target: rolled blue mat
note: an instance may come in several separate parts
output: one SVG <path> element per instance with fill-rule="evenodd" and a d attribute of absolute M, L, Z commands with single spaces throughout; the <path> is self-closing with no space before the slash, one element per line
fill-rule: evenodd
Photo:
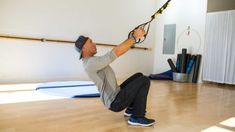
<path fill-rule="evenodd" d="M 190 56 L 190 59 L 187 65 L 186 74 L 190 74 L 191 71 L 194 63 L 195 61 L 196 56 L 194 55 L 193 54 L 191 58 Z"/>
<path fill-rule="evenodd" d="M 177 57 L 176 66 L 177 72 L 180 72 L 180 68 L 181 60 L 181 55 L 183 54 L 178 54 Z"/>

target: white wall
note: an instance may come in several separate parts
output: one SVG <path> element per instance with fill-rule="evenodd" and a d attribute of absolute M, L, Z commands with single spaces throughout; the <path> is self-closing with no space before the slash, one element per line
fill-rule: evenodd
<path fill-rule="evenodd" d="M 156 33 L 155 42 L 156 47 L 155 45 L 154 71 L 155 73 L 159 73 L 170 69 L 169 64 L 168 66 L 167 59 L 169 58 L 173 58 L 171 59 L 175 60 L 177 56 L 176 54 L 182 51 L 177 50 L 180 49 L 187 44 L 190 48 L 190 45 L 192 50 L 191 50 L 193 54 L 202 54 L 203 52 L 204 42 L 205 26 L 207 7 L 207 0 L 172 0 L 169 6 L 165 11 L 159 18 L 156 23 L 156 27 L 155 29 Z M 163 55 L 163 40 L 164 24 L 176 24 L 176 42 L 175 55 Z M 191 38 L 187 38 L 187 35 L 182 35 L 183 39 L 180 36 L 180 39 L 179 38 L 180 34 L 186 30 L 189 25 L 195 31 L 195 32 L 192 33 Z M 158 8 L 166 2 L 166 0 L 157 0 L 157 7 L 155 8 Z M 197 51 L 197 50 L 199 46 L 200 41 L 201 38 L 201 46 L 198 52 Z M 200 70 L 199 81 L 200 83 L 201 81 L 201 72 Z M 194 33 L 198 32 L 200 36 L 200 39 L 197 37 L 196 33 Z M 178 38 L 180 40 L 179 43 L 177 43 Z M 184 44 L 181 43 L 186 43 Z"/>
<path fill-rule="evenodd" d="M 9 34 L 46 38 L 53 38 L 71 40 L 76 40 L 79 34 L 89 35 L 95 42 L 103 43 L 118 44 L 127 38 L 129 31 L 139 24 L 149 20 L 149 18 L 155 10 L 154 5 L 156 1 L 152 0 L 145 1 L 141 0 L 101 0 L 97 1 L 91 0 L 18 0 L 0 0 L 0 34 Z M 73 45 L 63 44 L 54 44 L 29 41 L 2 39 L 1 37 L 0 42 L 0 83 L 37 82 L 41 82 L 63 80 L 88 80 L 80 61 L 78 61 L 78 55 L 75 51 Z M 136 72 L 142 72 L 147 75 L 153 72 L 153 51 L 130 50 L 127 54 L 121 57 L 112 64 L 118 78 L 125 78 Z M 141 46 L 152 48 L 154 45 L 154 29 L 152 28 L 148 37 L 148 38 Z M 103 54 L 110 50 L 110 48 L 98 47 L 98 55 Z"/>
<path fill-rule="evenodd" d="M 76 40 L 79 34 L 89 35 L 95 42 L 103 43 L 118 44 L 124 40 L 129 32 L 136 26 L 150 19 L 150 16 L 161 6 L 167 1 L 165 0 L 150 0 L 146 1 L 140 0 L 100 0 L 98 1 L 90 0 L 23 0 L 19 1 L 15 0 L 0 0 L 0 34 L 11 34 L 44 38 L 54 38 L 70 40 Z M 73 45 L 63 44 L 54 44 L 29 41 L 10 40 L 6 39 L 0 39 L 0 83 L 31 82 L 40 82 L 62 80 L 88 80 L 80 61 L 78 61 L 78 55 L 74 50 Z M 159 73 L 169 69 L 167 59 L 171 58 L 175 59 L 177 55 L 162 55 L 163 41 L 163 36 L 164 24 L 176 24 L 176 41 L 180 34 L 189 26 L 194 29 L 200 34 L 201 40 L 201 47 L 198 53 L 202 54 L 204 45 L 204 40 L 205 20 L 207 4 L 207 0 L 172 0 L 169 7 L 165 10 L 163 14 L 157 17 L 152 23 L 147 40 L 139 46 L 152 48 L 152 51 L 131 50 L 112 64 L 118 79 L 124 79 L 136 72 L 142 72 L 147 75 L 151 73 Z M 190 45 L 197 45 L 198 41 L 197 38 L 184 39 Z M 98 55 L 102 55 L 112 48 L 98 47 Z M 176 42 L 176 54 L 178 53 Z"/>

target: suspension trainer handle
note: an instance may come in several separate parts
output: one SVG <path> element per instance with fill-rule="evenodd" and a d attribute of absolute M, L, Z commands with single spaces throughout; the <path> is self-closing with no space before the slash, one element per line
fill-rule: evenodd
<path fill-rule="evenodd" d="M 144 42 L 148 34 L 151 22 L 154 20 L 156 15 L 158 14 L 162 14 L 162 12 L 166 9 L 169 4 L 169 2 L 172 0 L 169 0 L 159 9 L 151 16 L 151 20 L 142 24 L 141 24 L 136 27 L 131 31 L 129 32 L 128 37 L 128 38 L 133 37 L 134 33 L 135 30 L 141 27 L 145 28 L 147 25 L 146 34 L 143 36 L 144 37 L 138 40 L 136 40 L 135 44 Z"/>

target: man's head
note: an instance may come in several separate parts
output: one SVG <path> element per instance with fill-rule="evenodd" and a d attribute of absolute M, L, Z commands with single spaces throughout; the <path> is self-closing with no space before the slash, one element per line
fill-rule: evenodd
<path fill-rule="evenodd" d="M 83 36 L 79 36 L 79 37 L 75 43 L 75 46 L 77 50 L 80 54 L 80 59 L 83 58 L 94 56 L 97 52 L 96 45 L 97 44 L 93 43 L 91 39 L 87 37 Z"/>

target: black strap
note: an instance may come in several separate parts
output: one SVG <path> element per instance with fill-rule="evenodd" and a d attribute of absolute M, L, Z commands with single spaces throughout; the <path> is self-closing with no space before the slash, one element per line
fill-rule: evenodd
<path fill-rule="evenodd" d="M 164 5 L 151 16 L 151 20 L 142 24 L 141 24 L 136 27 L 131 31 L 129 32 L 128 37 L 129 38 L 133 36 L 135 30 L 141 27 L 145 28 L 145 26 L 148 26 L 146 30 L 146 34 L 144 35 L 142 39 L 137 40 L 135 39 L 136 40 L 135 44 L 138 43 L 143 43 L 141 42 L 145 41 L 146 38 L 148 34 L 150 27 L 151 22 L 155 19 L 155 15 L 159 14 L 163 14 L 161 13 L 166 9 L 168 5 L 171 0 L 168 0 Z"/>

